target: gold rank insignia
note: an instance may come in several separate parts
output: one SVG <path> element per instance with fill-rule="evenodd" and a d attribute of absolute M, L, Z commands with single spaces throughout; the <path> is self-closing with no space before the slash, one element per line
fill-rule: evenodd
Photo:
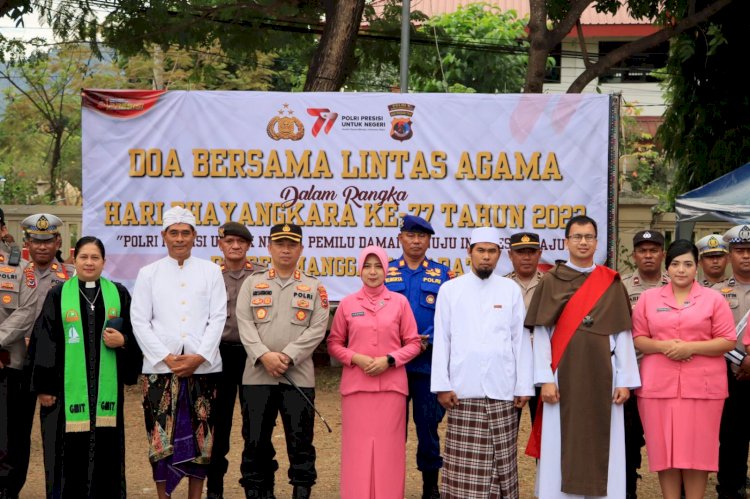
<path fill-rule="evenodd" d="M 265 289 L 269 288 L 269 285 L 266 283 L 262 282 L 257 284 L 253 287 L 256 289 Z"/>
<path fill-rule="evenodd" d="M 294 279 L 296 280 L 300 280 L 301 278 L 301 273 L 297 268 L 294 272 Z"/>
<path fill-rule="evenodd" d="M 3 304 L 8 304 L 12 301 L 12 297 L 11 296 L 6 294 L 7 295 L 3 295 L 1 300 Z"/>
<path fill-rule="evenodd" d="M 271 279 L 273 279 L 276 277 L 276 273 L 275 269 L 271 268 L 268 273 L 268 277 Z"/>
<path fill-rule="evenodd" d="M 55 274 L 57 275 L 56 276 L 62 279 L 65 279 L 67 277 L 65 273 L 59 272 Z"/>
<path fill-rule="evenodd" d="M 728 293 L 732 291 L 734 289 L 730 287 L 726 287 L 721 289 L 721 293 Z"/>
<path fill-rule="evenodd" d="M 264 308 L 259 308 L 256 310 L 256 314 L 257 318 L 262 320 L 263 319 L 267 316 L 267 310 Z"/>
<path fill-rule="evenodd" d="M 428 295 L 425 299 L 425 301 L 429 304 L 434 304 L 435 302 L 435 296 L 433 295 Z"/>
<path fill-rule="evenodd" d="M 4 255 L 0 254 L 0 263 L 4 262 L 5 260 L 5 259 Z"/>
<path fill-rule="evenodd" d="M 297 310 L 296 316 L 297 320 L 302 321 L 306 318 L 307 314 L 304 310 L 299 310 L 298 312 Z"/>
<path fill-rule="evenodd" d="M 521 239 L 522 244 L 523 243 L 527 243 L 531 241 L 530 237 L 528 235 L 524 234 Z"/>

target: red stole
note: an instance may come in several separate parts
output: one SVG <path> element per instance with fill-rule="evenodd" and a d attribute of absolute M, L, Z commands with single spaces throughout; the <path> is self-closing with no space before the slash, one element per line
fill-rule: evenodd
<path fill-rule="evenodd" d="M 582 322 L 613 282 L 618 273 L 604 266 L 597 266 L 594 270 L 569 300 L 556 324 L 551 340 L 552 372 L 556 372 L 559 363 L 570 341 Z M 541 452 L 541 445 L 543 402 L 540 396 L 538 403 L 536 415 L 525 453 L 539 460 Z"/>

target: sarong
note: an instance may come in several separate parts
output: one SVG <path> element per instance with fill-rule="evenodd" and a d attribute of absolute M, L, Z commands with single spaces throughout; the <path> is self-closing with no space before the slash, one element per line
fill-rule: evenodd
<path fill-rule="evenodd" d="M 518 416 L 512 402 L 484 398 L 482 399 L 461 399 L 458 406 L 448 411 L 448 424 L 446 434 L 441 490 L 441 497 L 447 499 L 504 498 L 517 499 L 519 495 L 517 461 Z"/>
<path fill-rule="evenodd" d="M 142 376 L 144 414 L 149 442 L 149 458 L 152 464 L 154 482 L 166 482 L 167 495 L 171 493 L 185 475 L 204 480 L 210 459 L 213 437 L 212 405 L 216 395 L 215 375 L 196 375 L 186 378 L 180 378 L 171 374 L 152 374 Z"/>

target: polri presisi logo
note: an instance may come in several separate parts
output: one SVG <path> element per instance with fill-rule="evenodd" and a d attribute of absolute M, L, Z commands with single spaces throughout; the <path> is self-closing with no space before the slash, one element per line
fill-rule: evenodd
<path fill-rule="evenodd" d="M 283 140 L 290 140 L 297 141 L 303 138 L 305 131 L 303 123 L 293 115 L 294 111 L 290 108 L 288 104 L 284 104 L 282 109 L 278 111 L 279 115 L 272 118 L 267 125 L 267 133 L 269 137 L 276 141 Z"/>
<path fill-rule="evenodd" d="M 389 113 L 393 119 L 392 120 L 390 135 L 393 139 L 401 141 L 409 140 L 413 135 L 412 123 L 411 119 L 414 113 L 415 106 L 407 103 L 396 103 L 388 106 Z"/>
<path fill-rule="evenodd" d="M 318 134 L 322 129 L 326 135 L 329 133 L 338 117 L 338 113 L 333 112 L 326 108 L 307 108 L 307 112 L 308 114 L 317 118 L 311 130 L 313 137 L 317 137 Z"/>

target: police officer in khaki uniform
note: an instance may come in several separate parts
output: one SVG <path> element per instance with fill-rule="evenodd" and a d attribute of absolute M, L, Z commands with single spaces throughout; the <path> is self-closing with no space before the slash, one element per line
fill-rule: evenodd
<path fill-rule="evenodd" d="M 703 273 L 703 279 L 700 283 L 707 288 L 726 279 L 725 275 L 725 271 L 728 264 L 728 246 L 723 240 L 722 235 L 711 234 L 700 239 L 696 243 L 699 253 L 699 264 Z"/>
<path fill-rule="evenodd" d="M 504 276 L 518 284 L 522 292 L 525 308 L 528 309 L 535 290 L 543 275 L 537 268 L 541 257 L 540 239 L 538 234 L 529 232 L 520 232 L 511 235 L 510 240 L 509 257 L 513 266 L 513 271 Z M 541 388 L 536 386 L 535 395 L 530 400 L 528 405 L 532 424 L 534 420 Z M 519 421 L 523 409 L 518 409 Z"/>
<path fill-rule="evenodd" d="M 17 498 L 24 480 L 21 476 L 19 462 L 23 460 L 23 452 L 19 455 L 18 450 L 23 446 L 23 429 L 25 413 L 22 409 L 26 399 L 23 387 L 23 373 L 22 369 L 26 352 L 24 333 L 33 327 L 37 303 L 36 282 L 32 272 L 28 270 L 24 271 L 18 257 L 21 253 L 15 249 L 13 256 L 0 247 L 0 499 Z M 0 208 L 0 237 L 7 232 L 3 211 Z"/>
<path fill-rule="evenodd" d="M 302 228 L 292 224 L 279 224 L 271 227 L 269 247 L 272 267 L 264 272 L 251 275 L 243 284 L 238 297 L 237 318 L 240 336 L 248 357 L 243 378 L 243 400 L 242 405 L 245 445 L 241 470 L 247 498 L 273 498 L 274 473 L 278 467 L 271 438 L 276 417 L 280 412 L 285 431 L 290 465 L 288 475 L 293 486 L 293 498 L 308 498 L 317 477 L 313 441 L 314 412 L 301 393 L 314 402 L 315 384 L 312 353 L 324 337 L 329 315 L 327 293 L 320 281 L 297 270 L 297 263 L 302 252 Z M 294 382 L 300 390 L 288 383 L 284 376 Z"/>
<path fill-rule="evenodd" d="M 725 402 L 721 423 L 720 436 L 719 463 L 717 491 L 720 499 L 744 498 L 747 469 L 748 447 L 750 440 L 750 426 L 747 422 L 750 411 L 750 358 L 746 357 L 745 350 L 742 340 L 744 328 L 739 329 L 735 352 L 731 352 L 740 366 L 728 362 L 729 396 Z M 750 223 L 733 227 L 723 235 L 723 241 L 729 245 L 729 258 L 734 274 L 727 279 L 712 286 L 725 297 L 732 311 L 736 325 L 742 320 L 750 309 Z"/>
<path fill-rule="evenodd" d="M 240 339 L 236 313 L 237 298 L 242 284 L 253 273 L 266 271 L 266 265 L 250 263 L 247 259 L 247 253 L 254 239 L 246 226 L 236 222 L 227 222 L 218 229 L 219 247 L 223 255 L 221 267 L 227 293 L 227 317 L 220 345 L 223 372 L 217 386 L 218 391 L 214 406 L 215 416 L 214 443 L 207 478 L 207 499 L 223 499 L 223 480 L 228 468 L 228 461 L 226 457 L 230 447 L 230 439 L 235 403 L 238 391 L 243 405 L 242 379 L 247 356 Z"/>
<path fill-rule="evenodd" d="M 657 231 L 645 230 L 637 233 L 633 239 L 633 259 L 636 269 L 633 273 L 623 276 L 622 281 L 626 288 L 630 298 L 631 308 L 635 306 L 642 292 L 650 288 L 663 286 L 669 282 L 668 274 L 662 270 L 662 264 L 665 256 L 664 245 L 664 236 Z"/>
<path fill-rule="evenodd" d="M 25 218 L 21 223 L 24 235 L 24 245 L 28 249 L 30 261 L 25 272 L 36 281 L 37 303 L 34 316 L 38 317 L 48 292 L 53 286 L 64 283 L 75 274 L 75 266 L 58 262 L 56 256 L 62 244 L 60 232 L 63 222 L 57 216 L 46 213 L 40 213 Z M 19 438 L 23 438 L 20 447 L 18 468 L 20 487 L 24 484 L 28 468 L 31 439 L 31 433 L 37 397 L 35 393 L 28 392 L 28 384 L 30 379 L 35 349 L 35 342 L 31 339 L 32 327 L 26 333 L 26 342 L 33 341 L 29 346 L 29 350 L 24 368 L 25 372 L 25 388 L 27 400 L 24 406 L 25 414 L 23 418 L 24 427 L 20 432 Z"/>
<path fill-rule="evenodd" d="M 542 252 L 540 248 L 540 239 L 538 234 L 529 232 L 522 232 L 511 235 L 509 255 L 514 270 L 504 276 L 519 284 L 524 298 L 524 304 L 527 310 L 536 288 L 543 275 L 541 271 L 538 270 L 538 266 Z"/>
<path fill-rule="evenodd" d="M 653 287 L 659 287 L 669 283 L 668 274 L 662 270 L 662 264 L 665 256 L 664 245 L 664 236 L 657 231 L 646 230 L 636 233 L 633 239 L 633 258 L 636 268 L 634 272 L 622 278 L 622 282 L 625 286 L 629 296 L 631 308 L 635 306 L 642 292 Z M 638 410 L 637 399 L 632 390 L 631 396 L 625 404 L 624 409 L 626 457 L 626 498 L 631 499 L 637 498 L 637 481 L 639 477 L 638 471 L 641 465 L 641 449 L 645 444 L 643 430 Z"/>

